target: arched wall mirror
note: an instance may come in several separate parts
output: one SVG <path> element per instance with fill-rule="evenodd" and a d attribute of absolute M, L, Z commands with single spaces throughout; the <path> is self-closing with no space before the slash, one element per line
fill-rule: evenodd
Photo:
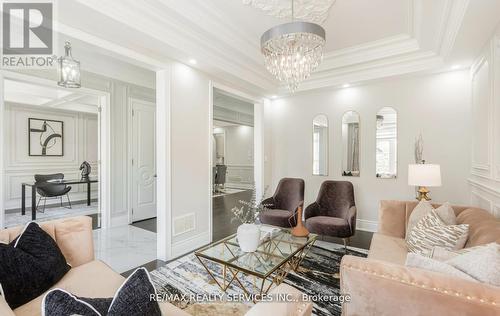
<path fill-rule="evenodd" d="M 360 159 L 359 155 L 360 141 L 360 118 L 358 113 L 354 111 L 347 111 L 342 118 L 342 176 L 351 176 L 360 177 Z"/>
<path fill-rule="evenodd" d="M 313 175 L 317 175 L 324 176 L 328 175 L 328 120 L 327 115 L 321 114 L 314 117 L 313 122 L 313 167 Z"/>
<path fill-rule="evenodd" d="M 377 112 L 376 119 L 376 178 L 392 179 L 397 177 L 397 113 L 395 109 L 391 107 L 384 107 Z"/>

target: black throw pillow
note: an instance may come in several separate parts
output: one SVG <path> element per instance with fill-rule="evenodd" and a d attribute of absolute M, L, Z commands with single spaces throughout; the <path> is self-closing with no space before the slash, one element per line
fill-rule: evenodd
<path fill-rule="evenodd" d="M 113 298 L 103 299 L 90 299 L 77 297 L 61 289 L 53 289 L 44 296 L 42 303 L 42 316 L 67 316 L 71 315 L 92 316 L 105 316 Z"/>
<path fill-rule="evenodd" d="M 21 234 L 9 244 L 0 244 L 0 284 L 5 300 L 13 310 L 14 309 L 34 299 L 46 291 L 60 280 L 71 268 L 67 263 L 65 258 L 54 240 L 51 236 L 41 229 L 37 223 L 29 222 L 25 227 Z"/>
<path fill-rule="evenodd" d="M 61 289 L 54 289 L 47 293 L 42 302 L 42 316 L 66 316 L 71 315 L 96 316 L 161 316 L 161 312 L 158 302 L 151 299 L 151 294 L 157 294 L 146 269 L 140 268 L 131 274 L 118 290 L 115 294 L 114 298 L 87 298 L 77 297 Z"/>
<path fill-rule="evenodd" d="M 125 315 L 130 316 L 140 316 L 144 315 L 153 316 L 161 316 L 161 311 L 158 302 L 150 299 L 152 294 L 156 295 L 156 291 L 148 272 L 145 268 L 139 268 L 133 272 L 115 294 L 107 315 L 110 316 L 121 316 Z"/>

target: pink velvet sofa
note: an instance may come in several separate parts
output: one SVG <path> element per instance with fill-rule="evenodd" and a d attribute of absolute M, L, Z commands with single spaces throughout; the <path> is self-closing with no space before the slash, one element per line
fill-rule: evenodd
<path fill-rule="evenodd" d="M 408 251 L 404 240 L 408 218 L 417 204 L 415 201 L 381 201 L 379 212 L 379 225 L 378 232 L 374 234 L 367 258 L 344 256 L 341 263 L 341 292 L 350 295 L 351 301 L 343 305 L 343 316 L 360 315 L 392 315 L 396 316 L 437 315 L 474 316 L 500 315 L 500 288 L 476 282 L 465 280 L 439 273 L 405 266 L 405 262 Z M 453 206 L 459 224 L 469 224 L 469 238 L 465 247 L 471 247 L 492 242 L 500 243 L 500 222 L 484 209 L 458 206 Z"/>
<path fill-rule="evenodd" d="M 93 238 L 91 217 L 82 216 L 40 223 L 41 227 L 56 241 L 67 261 L 73 268 L 53 287 L 64 289 L 78 296 L 85 297 L 112 297 L 123 282 L 125 278 L 113 270 L 107 265 L 101 261 L 94 259 Z M 310 302 L 298 302 L 282 302 L 261 303 L 255 304 L 246 315 L 301 316 L 311 316 L 312 306 Z M 4 299 L 0 295 L 0 316 L 40 316 L 42 299 L 44 295 L 42 295 L 12 311 Z M 189 314 L 169 303 L 163 302 L 159 304 L 163 315 L 174 316 L 189 316 Z M 0 242 L 8 243 L 21 233 L 22 227 L 0 230 Z M 301 298 L 302 293 L 296 289 L 284 283 L 272 290 L 276 293 L 287 293 Z"/>

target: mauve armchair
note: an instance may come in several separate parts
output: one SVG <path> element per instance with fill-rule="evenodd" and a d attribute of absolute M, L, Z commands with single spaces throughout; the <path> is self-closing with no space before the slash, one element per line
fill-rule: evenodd
<path fill-rule="evenodd" d="M 345 248 L 349 238 L 355 234 L 356 216 L 356 210 L 353 186 L 351 182 L 345 181 L 324 181 L 321 186 L 316 201 L 308 206 L 305 210 L 305 226 L 310 232 L 325 236 L 342 238 Z"/>
<path fill-rule="evenodd" d="M 261 202 L 267 209 L 259 214 L 261 223 L 282 227 L 294 227 L 296 224 L 296 212 L 298 207 L 303 205 L 305 184 L 303 179 L 295 178 L 285 178 L 281 179 L 273 196 Z"/>

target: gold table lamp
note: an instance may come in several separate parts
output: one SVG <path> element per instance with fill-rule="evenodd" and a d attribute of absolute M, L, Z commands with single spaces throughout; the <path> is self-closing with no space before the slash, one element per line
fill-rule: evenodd
<path fill-rule="evenodd" d="M 413 186 L 418 186 L 418 196 L 415 198 L 420 201 L 423 200 L 432 200 L 428 195 L 430 191 L 426 187 L 437 187 L 441 186 L 441 178 L 440 165 L 434 164 L 410 164 L 408 168 L 408 185 Z"/>

